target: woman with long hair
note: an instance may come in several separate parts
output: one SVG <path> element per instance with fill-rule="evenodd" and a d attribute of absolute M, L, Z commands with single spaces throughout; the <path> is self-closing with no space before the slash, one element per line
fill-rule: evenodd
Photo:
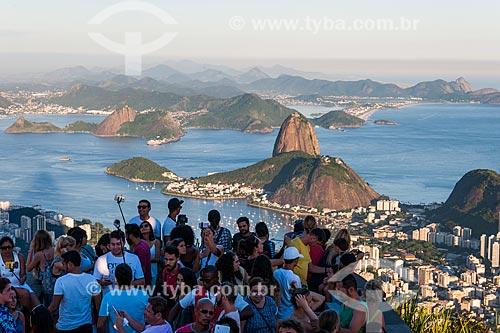
<path fill-rule="evenodd" d="M 268 295 L 272 296 L 279 309 L 280 301 L 280 286 L 274 277 L 273 272 L 271 260 L 265 254 L 261 254 L 255 259 L 251 274 L 251 278 L 259 277 L 263 279 L 263 283 L 268 289 Z"/>
<path fill-rule="evenodd" d="M 248 279 L 248 275 L 244 268 L 240 264 L 238 256 L 232 252 L 226 252 L 218 259 L 215 265 L 218 271 L 220 283 L 226 282 L 230 282 L 234 285 L 243 285 L 247 283 Z"/>
<path fill-rule="evenodd" d="M 46 265 L 46 263 L 51 264 L 54 257 L 54 252 L 53 241 L 50 235 L 47 231 L 43 230 L 38 230 L 34 235 L 31 243 L 29 249 L 27 258 L 26 269 L 29 272 L 34 271 L 34 275 L 38 280 L 42 280 Z"/>
<path fill-rule="evenodd" d="M 255 236 L 250 236 L 243 240 L 240 240 L 238 247 L 238 255 L 240 260 L 240 264 L 247 272 L 251 272 L 254 262 L 258 255 L 263 252 L 263 244 L 260 239 Z"/>
<path fill-rule="evenodd" d="M 32 309 L 30 320 L 31 324 L 31 333 L 55 333 L 55 327 L 53 319 L 51 314 L 47 307 L 41 304 Z"/>
<path fill-rule="evenodd" d="M 54 252 L 54 258 L 51 269 L 52 273 L 52 276 L 56 279 L 66 273 L 64 269 L 64 265 L 63 265 L 61 256 L 62 254 L 75 249 L 76 241 L 73 237 L 65 235 L 61 235 L 57 240 Z"/>
<path fill-rule="evenodd" d="M 184 266 L 192 269 L 195 273 L 199 271 L 200 267 L 200 261 L 199 250 L 195 247 L 194 242 L 195 237 L 194 233 L 192 229 L 189 225 L 180 225 L 173 228 L 170 235 L 170 239 L 175 239 L 180 238 L 184 240 L 186 247 L 186 254 L 180 256 L 180 260 Z"/>
<path fill-rule="evenodd" d="M 151 260 L 151 272 L 152 280 L 151 282 L 152 286 L 155 286 L 158 273 L 158 263 L 160 263 L 161 249 L 161 244 L 159 239 L 155 238 L 154 231 L 150 222 L 146 221 L 142 221 L 141 226 L 140 224 L 141 238 L 147 242 L 150 249 Z"/>
<path fill-rule="evenodd" d="M 260 222 L 256 224 L 255 228 L 255 232 L 257 236 L 263 243 L 263 254 L 267 255 L 270 259 L 274 259 L 275 255 L 275 243 L 269 239 L 269 231 L 267 226 L 265 222 Z"/>
<path fill-rule="evenodd" d="M 11 296 L 12 294 L 11 302 L 7 304 L 9 311 L 14 318 L 15 322 L 16 333 L 24 333 L 25 325 L 25 318 L 23 312 L 18 310 L 19 302 L 19 297 L 17 293 L 17 290 L 13 287 L 11 287 Z"/>
<path fill-rule="evenodd" d="M 1 276 L 9 279 L 12 286 L 17 288 L 20 303 L 27 309 L 31 310 L 35 305 L 40 304 L 38 300 L 30 286 L 26 282 L 26 273 L 25 260 L 23 255 L 14 251 L 14 242 L 11 237 L 5 236 L 0 239 L 0 270 Z"/>

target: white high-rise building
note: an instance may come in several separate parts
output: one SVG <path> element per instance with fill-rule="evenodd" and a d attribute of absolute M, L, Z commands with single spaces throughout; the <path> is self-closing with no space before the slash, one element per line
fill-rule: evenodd
<path fill-rule="evenodd" d="M 480 237 L 480 254 L 485 260 L 487 253 L 487 239 L 486 234 L 482 234 Z"/>
<path fill-rule="evenodd" d="M 455 226 L 453 229 L 453 234 L 457 236 L 462 236 L 462 227 L 460 226 Z"/>
<path fill-rule="evenodd" d="M 425 227 L 420 229 L 419 230 L 419 239 L 422 241 L 429 241 L 429 235 L 430 229 Z"/>
<path fill-rule="evenodd" d="M 487 255 L 488 260 L 492 261 L 491 260 L 491 258 L 493 243 L 495 242 L 496 238 L 496 236 L 494 235 L 490 235 L 488 238 L 488 242 Z"/>
<path fill-rule="evenodd" d="M 492 246 L 491 262 L 492 268 L 496 268 L 500 267 L 500 242 L 496 241 L 495 241 Z"/>
<path fill-rule="evenodd" d="M 463 240 L 471 240 L 472 236 L 472 230 L 470 228 L 464 227 L 466 228 L 463 228 L 462 232 L 462 236 Z"/>

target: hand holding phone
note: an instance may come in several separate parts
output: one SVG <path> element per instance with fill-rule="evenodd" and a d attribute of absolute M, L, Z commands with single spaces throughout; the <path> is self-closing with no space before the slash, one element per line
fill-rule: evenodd
<path fill-rule="evenodd" d="M 216 325 L 215 328 L 214 333 L 230 333 L 230 328 L 229 326 L 221 325 Z"/>

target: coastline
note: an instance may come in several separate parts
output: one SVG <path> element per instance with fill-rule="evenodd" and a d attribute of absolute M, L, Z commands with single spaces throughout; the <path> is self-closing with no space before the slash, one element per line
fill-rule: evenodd
<path fill-rule="evenodd" d="M 183 193 L 176 192 L 172 192 L 164 191 L 163 188 L 160 192 L 164 195 L 172 196 L 177 197 L 182 197 L 194 199 L 208 200 L 212 200 L 217 201 L 217 200 L 221 201 L 226 200 L 245 199 L 248 197 L 246 196 L 230 196 L 222 197 L 202 196 L 196 196 Z"/>

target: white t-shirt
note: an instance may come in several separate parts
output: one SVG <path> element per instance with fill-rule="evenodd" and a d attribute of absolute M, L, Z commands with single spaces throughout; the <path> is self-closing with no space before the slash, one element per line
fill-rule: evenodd
<path fill-rule="evenodd" d="M 238 325 L 238 327 L 241 327 L 241 323 L 240 316 L 239 312 L 237 311 L 230 312 L 226 314 L 224 310 L 223 309 L 218 318 L 218 320 L 222 319 L 223 317 L 227 317 L 232 319 L 235 320 Z"/>
<path fill-rule="evenodd" d="M 54 288 L 54 295 L 63 295 L 59 308 L 59 318 L 56 327 L 60 330 L 73 330 L 83 325 L 92 323 L 91 306 L 91 301 L 93 296 L 97 295 L 101 292 L 101 288 L 93 276 L 85 273 L 76 274 L 72 273 L 68 273 L 56 280 Z"/>
<path fill-rule="evenodd" d="M 115 284 L 115 269 L 119 264 L 124 263 L 124 259 L 122 256 L 116 257 L 110 252 L 109 252 L 104 255 L 99 257 L 96 262 L 94 269 L 94 277 L 96 280 L 100 280 L 107 275 L 112 283 L 111 285 L 103 287 L 103 294 L 114 288 Z M 137 255 L 126 251 L 125 254 L 125 263 L 131 267 L 132 271 L 133 280 L 141 279 L 144 278 L 144 275 L 140 261 Z"/>
<path fill-rule="evenodd" d="M 199 288 L 195 288 L 183 298 L 179 301 L 179 303 L 182 308 L 186 308 L 191 305 L 194 306 L 195 304 L 196 297 L 196 293 L 199 292 Z M 237 296 L 234 304 L 238 311 L 242 311 L 248 306 L 249 306 L 242 296 L 238 294 Z M 206 295 L 203 296 L 209 298 L 215 305 L 216 301 L 216 294 L 211 293 L 207 290 Z"/>
<path fill-rule="evenodd" d="M 162 234 L 165 238 L 165 236 L 170 236 L 171 232 L 174 227 L 176 227 L 176 221 L 175 221 L 169 216 L 168 215 L 164 222 L 162 228 Z"/>
<path fill-rule="evenodd" d="M 291 299 L 291 295 L 289 291 L 291 287 L 292 282 L 296 280 L 296 285 L 299 289 L 301 286 L 301 281 L 298 275 L 296 275 L 293 271 L 280 268 L 274 271 L 274 276 L 279 284 L 280 288 L 280 305 L 277 318 L 280 319 L 289 318 L 294 311 L 293 306 L 290 300 Z"/>
<path fill-rule="evenodd" d="M 161 234 L 161 223 L 157 218 L 150 216 L 150 217 L 147 221 L 151 224 L 155 237 L 156 237 L 160 238 Z M 128 224 L 135 224 L 139 226 L 141 225 L 143 221 L 141 219 L 139 215 L 138 215 L 129 220 Z"/>

